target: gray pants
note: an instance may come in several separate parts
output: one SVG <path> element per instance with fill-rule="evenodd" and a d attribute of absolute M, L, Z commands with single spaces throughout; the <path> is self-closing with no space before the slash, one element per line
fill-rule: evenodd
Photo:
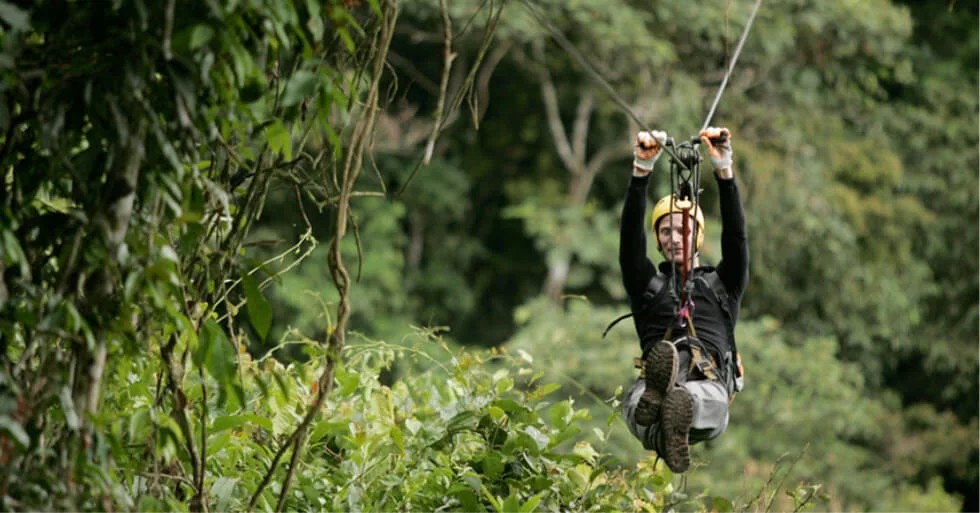
<path fill-rule="evenodd" d="M 693 399 L 693 421 L 689 441 L 692 444 L 716 438 L 726 430 L 729 419 L 728 402 L 729 398 L 726 388 L 721 382 L 704 379 L 688 380 L 688 370 L 691 354 L 687 351 L 679 351 L 679 369 L 677 382 L 687 389 Z M 634 436 L 642 442 L 645 449 L 653 451 L 659 425 L 645 426 L 637 424 L 634 419 L 635 409 L 645 389 L 644 379 L 637 379 L 626 394 L 623 404 L 623 413 L 628 427 Z"/>

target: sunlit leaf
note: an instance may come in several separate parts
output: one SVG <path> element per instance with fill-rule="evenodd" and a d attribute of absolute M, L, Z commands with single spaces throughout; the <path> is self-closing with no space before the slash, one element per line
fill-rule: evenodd
<path fill-rule="evenodd" d="M 7 24 L 16 30 L 28 30 L 30 27 L 30 14 L 19 7 L 7 1 L 0 1 L 0 18 Z"/>
<path fill-rule="evenodd" d="M 551 383 L 540 386 L 536 391 L 539 396 L 542 397 L 546 396 L 561 388 L 561 385 L 557 383 Z"/>
<path fill-rule="evenodd" d="M 233 416 L 223 416 L 215 418 L 210 428 L 212 432 L 218 432 L 230 429 L 251 423 L 268 430 L 272 431 L 273 427 L 270 419 L 256 415 L 235 415 Z"/>
<path fill-rule="evenodd" d="M 549 410 L 549 417 L 553 426 L 558 429 L 562 429 L 567 426 L 571 415 L 571 407 L 568 401 L 562 401 L 552 406 Z"/>
<path fill-rule="evenodd" d="M 530 513 L 534 512 L 538 510 L 538 506 L 546 494 L 546 492 L 542 492 L 537 494 L 530 499 L 522 505 L 520 509 L 520 513 Z"/>
<path fill-rule="evenodd" d="M 27 447 L 30 443 L 30 439 L 27 433 L 24 429 L 22 425 L 10 417 L 5 415 L 0 415 L 0 433 L 4 434 L 8 439 L 12 440 L 22 449 Z"/>
<path fill-rule="evenodd" d="M 270 149 L 274 152 L 284 155 L 287 160 L 292 160 L 292 143 L 289 131 L 281 120 L 277 119 L 265 129 L 267 139 Z"/>
<path fill-rule="evenodd" d="M 226 506 L 235 497 L 235 488 L 239 478 L 233 477 L 220 477 L 213 482 L 211 489 L 211 497 L 216 501 L 219 508 Z"/>
<path fill-rule="evenodd" d="M 313 95 L 316 90 L 319 79 L 319 75 L 310 70 L 300 70 L 290 78 L 281 99 L 281 104 L 285 107 L 297 105 Z"/>

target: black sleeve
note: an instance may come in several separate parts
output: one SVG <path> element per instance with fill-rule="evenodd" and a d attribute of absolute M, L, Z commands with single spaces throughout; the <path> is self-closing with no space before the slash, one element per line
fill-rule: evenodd
<path fill-rule="evenodd" d="M 745 218 L 737 184 L 734 178 L 730 179 L 723 179 L 716 177 L 719 189 L 719 200 L 722 223 L 722 232 L 721 239 L 722 259 L 717 267 L 717 271 L 728 292 L 733 295 L 736 301 L 740 301 L 748 282 L 749 272 L 749 253 Z"/>
<path fill-rule="evenodd" d="M 631 300 L 643 294 L 649 282 L 656 272 L 656 268 L 646 256 L 646 239 L 644 227 L 647 188 L 649 183 L 649 174 L 645 177 L 632 177 L 628 187 L 621 220 L 620 253 L 619 257 L 624 286 Z"/>

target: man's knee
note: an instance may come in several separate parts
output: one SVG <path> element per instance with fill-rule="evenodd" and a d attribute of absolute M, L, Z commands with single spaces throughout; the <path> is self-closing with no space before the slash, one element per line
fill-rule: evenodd
<path fill-rule="evenodd" d="M 687 381 L 684 385 L 694 399 L 694 415 L 691 434 L 692 441 L 708 440 L 720 436 L 727 427 L 729 418 L 727 390 L 720 382 L 708 380 Z"/>

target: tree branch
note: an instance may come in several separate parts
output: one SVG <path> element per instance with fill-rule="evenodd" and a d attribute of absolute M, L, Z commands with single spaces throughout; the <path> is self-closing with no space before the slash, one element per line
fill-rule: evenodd
<path fill-rule="evenodd" d="M 589 125 L 595 102 L 595 97 L 592 90 L 588 85 L 584 85 L 581 89 L 579 102 L 577 107 L 575 120 L 573 124 L 572 139 L 572 148 L 576 163 L 585 163 L 586 159 L 587 141 L 589 130 Z"/>
<path fill-rule="evenodd" d="M 477 98 L 482 98 L 485 100 L 478 103 L 478 111 L 476 114 L 476 126 L 485 114 L 489 103 L 489 83 L 495 69 L 506 55 L 512 45 L 509 41 L 505 41 L 498 45 L 490 55 L 487 60 L 486 66 L 482 68 L 478 76 L 477 83 Z"/>
<path fill-rule="evenodd" d="M 329 337 L 323 370 L 319 379 L 316 399 L 308 409 L 301 422 L 275 456 L 268 470 L 250 500 L 247 510 L 254 510 L 262 493 L 276 471 L 279 461 L 287 448 L 293 446 L 294 450 L 278 500 L 277 509 L 281 510 L 285 505 L 285 499 L 288 495 L 309 426 L 322 408 L 327 396 L 332 391 L 335 370 L 345 344 L 346 323 L 350 313 L 350 278 L 343 264 L 340 245 L 347 231 L 350 203 L 355 183 L 361 170 L 364 152 L 370 141 L 379 109 L 378 104 L 380 82 L 398 15 L 398 7 L 396 1 L 388 0 L 378 32 L 372 45 L 376 49 L 372 66 L 372 80 L 364 105 L 364 111 L 357 121 L 351 136 L 339 184 L 341 195 L 337 205 L 335 234 L 328 251 L 328 265 L 339 295 L 336 324 Z"/>
<path fill-rule="evenodd" d="M 452 50 L 452 42 L 453 40 L 451 19 L 448 12 L 447 0 L 440 0 L 440 8 L 442 16 L 444 30 L 443 69 L 440 85 L 440 90 L 436 109 L 434 116 L 435 123 L 425 150 L 423 161 L 423 165 L 427 165 L 430 163 L 436 140 L 442 128 L 443 122 L 443 112 L 446 100 L 452 63 L 455 59 L 457 55 Z"/>
<path fill-rule="evenodd" d="M 538 67 L 538 74 L 541 85 L 541 92 L 549 128 L 559 156 L 568 171 L 573 172 L 576 167 L 575 156 L 570 145 L 560 114 L 556 90 L 543 61 L 543 52 L 540 46 L 536 46 L 535 50 L 541 62 Z"/>
<path fill-rule="evenodd" d="M 161 355 L 169 376 L 168 384 L 174 401 L 174 414 L 184 437 L 186 448 L 192 468 L 191 474 L 196 477 L 202 463 L 198 456 L 187 410 L 187 399 L 182 389 L 181 384 L 183 380 L 183 370 L 180 364 L 173 357 L 173 352 L 177 342 L 176 335 L 171 335 L 170 339 L 165 345 L 161 346 Z M 200 494 L 200 489 L 194 491 Z"/>
<path fill-rule="evenodd" d="M 392 65 L 399 68 L 406 73 L 427 92 L 434 94 L 440 94 L 441 87 L 419 71 L 410 60 L 405 58 L 394 52 L 389 52 L 388 59 Z"/>
<path fill-rule="evenodd" d="M 592 155 L 586 165 L 586 174 L 595 176 L 607 163 L 623 154 L 623 147 L 619 144 L 611 143 L 606 145 Z"/>

